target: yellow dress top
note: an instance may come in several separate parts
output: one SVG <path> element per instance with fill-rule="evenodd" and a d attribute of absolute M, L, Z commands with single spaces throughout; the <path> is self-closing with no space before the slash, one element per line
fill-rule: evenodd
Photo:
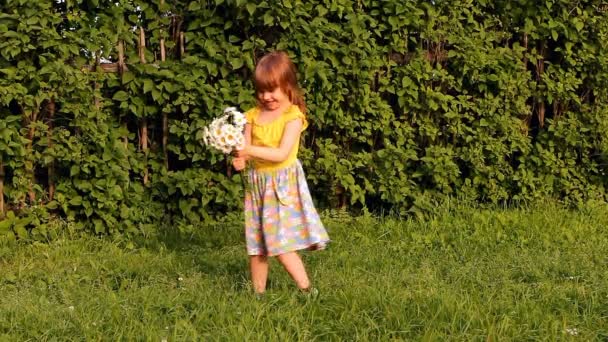
<path fill-rule="evenodd" d="M 302 132 L 309 126 L 305 116 L 296 105 L 291 105 L 276 119 L 271 122 L 260 124 L 257 122 L 261 110 L 257 107 L 251 109 L 245 112 L 245 116 L 248 122 L 251 126 L 251 144 L 255 146 L 277 148 L 279 147 L 282 138 L 286 123 L 297 119 L 301 119 L 303 123 Z M 274 162 L 253 158 L 253 167 L 258 170 L 265 171 L 271 171 L 287 167 L 296 161 L 299 147 L 299 138 L 292 148 L 286 160 L 282 162 Z"/>

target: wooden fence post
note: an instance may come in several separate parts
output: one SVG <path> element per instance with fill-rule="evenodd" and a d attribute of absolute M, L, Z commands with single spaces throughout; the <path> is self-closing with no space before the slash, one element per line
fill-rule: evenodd
<path fill-rule="evenodd" d="M 179 34 L 180 55 L 180 58 L 183 58 L 185 54 L 185 42 L 184 33 L 182 30 Z"/>
<path fill-rule="evenodd" d="M 101 106 L 100 100 L 97 96 L 97 92 L 99 88 L 99 85 L 96 79 L 95 80 L 93 85 L 94 91 L 94 95 L 93 93 L 94 99 L 94 105 L 97 110 L 99 110 Z M 98 72 L 100 65 L 100 59 L 99 52 L 98 52 L 95 59 L 95 64 L 92 70 L 96 73 Z"/>
<path fill-rule="evenodd" d="M 53 124 L 54 116 L 56 110 L 56 106 L 54 98 L 50 98 L 52 99 L 47 103 L 48 125 L 48 130 L 47 134 L 48 142 L 48 148 L 51 148 L 53 144 L 52 137 Z M 54 163 L 52 160 L 48 167 L 48 180 L 49 190 L 48 188 L 49 196 L 49 201 L 52 201 L 54 197 L 55 187 L 55 182 L 54 175 L 55 177 Z"/>
<path fill-rule="evenodd" d="M 33 142 L 36 132 L 35 126 L 33 124 L 37 120 L 39 112 L 39 108 L 34 109 L 28 117 L 26 114 L 26 119 L 25 121 L 29 127 L 27 135 L 28 142 L 26 146 L 26 152 L 29 156 L 33 155 Z M 28 180 L 28 197 L 30 205 L 35 205 L 36 197 L 35 193 L 33 188 L 35 183 L 35 166 L 33 160 L 26 160 L 25 164 L 25 168 Z"/>
<path fill-rule="evenodd" d="M 537 61 L 537 79 L 540 84 L 544 76 L 544 66 L 545 48 L 544 41 L 541 40 L 538 44 L 539 52 L 540 56 Z M 537 99 L 537 106 L 538 104 L 537 115 L 538 119 L 540 128 L 544 127 L 545 115 L 545 102 L 543 98 L 539 96 Z"/>
<path fill-rule="evenodd" d="M 142 115 L 140 123 L 140 143 L 141 149 L 144 154 L 144 173 L 143 182 L 145 186 L 148 182 L 149 174 L 147 163 L 148 145 L 148 135 L 147 118 L 145 117 L 145 113 L 141 113 Z M 143 65 L 146 63 L 145 56 L 145 32 L 143 27 L 140 27 L 139 44 L 139 52 L 140 61 Z"/>
<path fill-rule="evenodd" d="M 120 39 L 117 46 L 118 54 L 118 63 L 117 70 L 121 79 L 125 69 L 124 56 L 124 42 Z M 128 133 L 123 137 L 123 141 L 125 149 L 128 150 Z M 128 132 L 128 127 L 126 122 L 123 122 L 122 125 L 124 129 Z"/>
<path fill-rule="evenodd" d="M 4 200 L 4 178 L 5 174 L 3 161 L 1 155 L 0 158 L 0 219 L 4 218 L 5 209 Z"/>
<path fill-rule="evenodd" d="M 163 159 L 165 171 L 169 169 L 168 154 L 168 114 L 164 111 L 162 111 L 162 139 Z M 160 50 L 161 62 L 165 62 L 166 58 L 165 41 L 163 34 L 163 30 L 161 28 L 160 33 Z M 162 7 L 164 4 L 164 0 L 160 0 L 160 6 Z"/>

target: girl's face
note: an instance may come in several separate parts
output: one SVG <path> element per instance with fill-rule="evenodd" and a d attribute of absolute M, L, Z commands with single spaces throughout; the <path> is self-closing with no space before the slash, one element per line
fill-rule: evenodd
<path fill-rule="evenodd" d="M 280 86 L 270 91 L 263 91 L 258 93 L 258 98 L 260 102 L 264 109 L 269 111 L 278 109 L 284 106 L 290 102 L 288 95 L 284 93 Z"/>

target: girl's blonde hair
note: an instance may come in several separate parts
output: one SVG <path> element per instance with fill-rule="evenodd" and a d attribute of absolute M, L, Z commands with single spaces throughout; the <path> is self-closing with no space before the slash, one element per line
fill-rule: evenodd
<path fill-rule="evenodd" d="M 256 98 L 259 103 L 259 94 L 265 91 L 272 91 L 279 87 L 288 97 L 292 104 L 297 105 L 304 114 L 306 111 L 306 107 L 302 93 L 297 81 L 297 72 L 294 64 L 286 53 L 282 51 L 276 51 L 267 54 L 260 59 L 256 66 L 254 77 L 254 83 L 256 94 Z"/>

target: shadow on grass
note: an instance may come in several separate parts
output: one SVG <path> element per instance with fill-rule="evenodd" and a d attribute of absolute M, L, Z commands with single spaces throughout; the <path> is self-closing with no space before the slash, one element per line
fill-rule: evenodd
<path fill-rule="evenodd" d="M 192 226 L 186 230 L 181 230 L 177 226 L 165 225 L 158 228 L 154 234 L 144 237 L 145 236 L 134 237 L 134 242 L 139 246 L 152 250 L 157 250 L 164 249 L 172 251 L 186 251 L 194 249 L 198 250 L 202 248 L 206 249 L 215 250 L 222 249 L 227 247 L 244 246 L 243 223 L 239 220 L 232 218 L 228 222 L 202 223 L 196 226 Z"/>
<path fill-rule="evenodd" d="M 180 232 L 176 227 L 162 227 L 154 237 L 136 239 L 135 244 L 139 247 L 152 252 L 162 253 L 169 253 L 171 258 L 185 270 L 203 274 L 215 279 L 229 282 L 238 290 L 245 290 L 249 288 L 249 270 L 242 225 L 241 221 L 228 223 L 202 225 L 189 232 Z"/>

